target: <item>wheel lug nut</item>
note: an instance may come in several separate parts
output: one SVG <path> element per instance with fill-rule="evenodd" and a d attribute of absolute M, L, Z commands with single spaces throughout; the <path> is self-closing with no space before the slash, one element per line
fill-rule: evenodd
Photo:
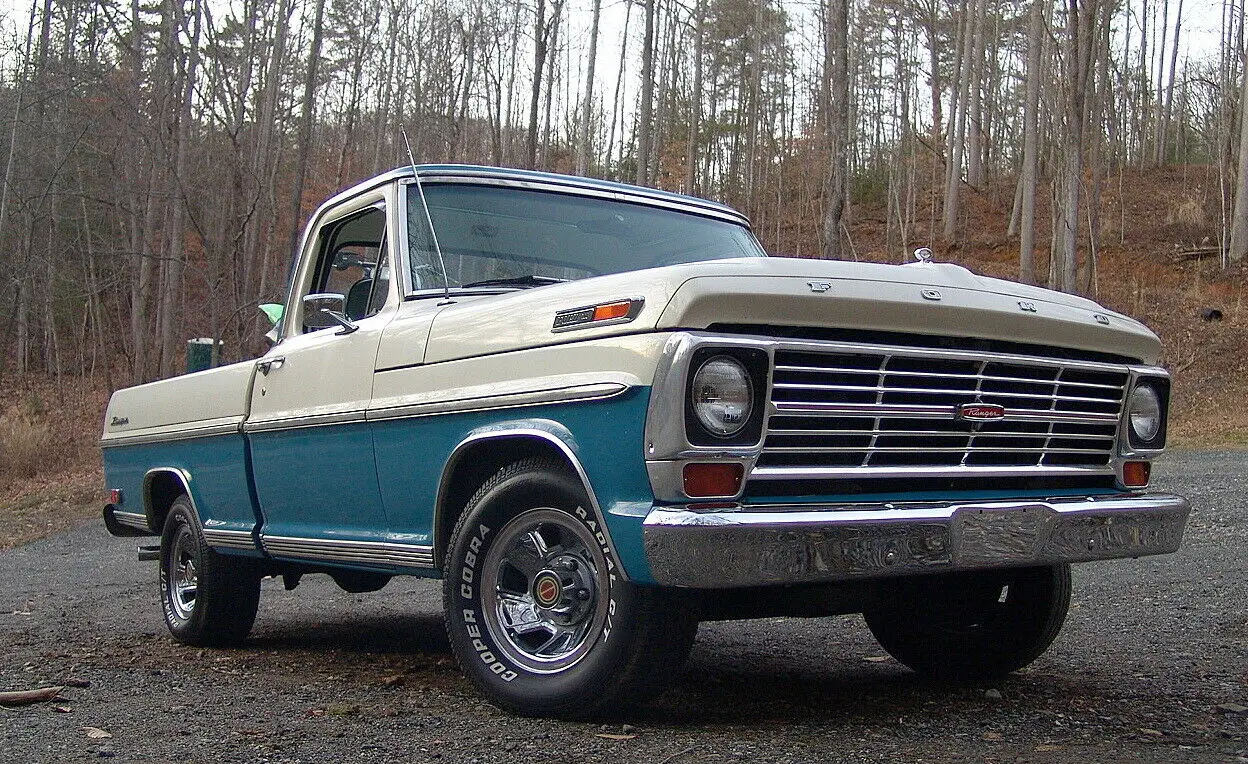
<path fill-rule="evenodd" d="M 573 571 L 577 570 L 577 564 L 575 560 L 568 559 L 561 562 L 561 568 L 568 571 Z"/>
<path fill-rule="evenodd" d="M 590 597 L 590 593 L 586 588 L 581 588 L 576 591 L 576 596 L 578 600 L 583 601 L 587 601 Z"/>

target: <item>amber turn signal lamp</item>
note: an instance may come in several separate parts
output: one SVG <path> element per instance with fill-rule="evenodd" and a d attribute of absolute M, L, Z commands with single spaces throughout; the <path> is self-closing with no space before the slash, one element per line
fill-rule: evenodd
<path fill-rule="evenodd" d="M 1132 461 L 1126 462 L 1123 466 L 1123 482 L 1126 487 L 1145 487 L 1149 484 L 1151 468 L 1151 463 L 1144 461 Z"/>
<path fill-rule="evenodd" d="M 683 486 L 685 494 L 691 498 L 735 496 L 739 491 L 743 477 L 743 465 L 739 463 L 689 463 L 683 467 Z"/>
<path fill-rule="evenodd" d="M 600 305 L 595 307 L 593 312 L 592 321 L 600 321 L 616 319 L 627 317 L 632 307 L 632 300 L 628 300 L 618 302 Z"/>

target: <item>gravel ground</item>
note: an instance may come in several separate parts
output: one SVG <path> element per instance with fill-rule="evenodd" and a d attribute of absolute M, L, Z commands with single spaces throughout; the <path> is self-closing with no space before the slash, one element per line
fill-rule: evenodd
<path fill-rule="evenodd" d="M 704 624 L 686 669 L 660 701 L 604 725 L 512 718 L 476 697 L 453 663 L 442 627 L 437 583 L 401 578 L 377 594 L 346 595 L 323 576 L 308 577 L 294 593 L 266 580 L 257 627 L 243 650 L 197 650 L 172 643 L 159 616 L 155 564 L 136 562 L 132 542 L 108 537 L 100 522 L 0 554 L 0 691 L 67 685 L 59 700 L 0 711 L 0 762 L 52 762 L 109 759 L 140 762 L 626 762 L 677 764 L 720 762 L 1248 762 L 1248 458 L 1248 453 L 1177 453 L 1157 465 L 1155 486 L 1187 494 L 1195 504 L 1183 548 L 1174 556 L 1076 566 L 1073 608 L 1058 642 L 1031 667 L 1000 683 L 951 686 L 922 681 L 883 654 L 858 617 L 768 620 Z"/>

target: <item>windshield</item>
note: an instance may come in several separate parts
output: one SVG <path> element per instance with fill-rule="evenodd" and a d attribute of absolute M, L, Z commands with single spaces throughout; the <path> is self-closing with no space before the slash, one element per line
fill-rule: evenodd
<path fill-rule="evenodd" d="M 741 225 L 684 212 L 606 199 L 509 187 L 462 184 L 425 184 L 424 192 L 445 263 L 450 288 L 513 289 L 681 263 L 731 258 L 766 256 L 751 232 Z M 442 269 L 433 246 L 419 192 L 412 183 L 408 187 L 408 234 L 412 290 L 443 289 Z"/>

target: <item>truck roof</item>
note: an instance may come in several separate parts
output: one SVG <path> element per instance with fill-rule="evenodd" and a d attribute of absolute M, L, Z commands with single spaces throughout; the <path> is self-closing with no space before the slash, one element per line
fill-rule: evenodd
<path fill-rule="evenodd" d="M 650 188 L 599 179 L 520 169 L 472 165 L 448 164 L 426 164 L 400 167 L 365 180 L 336 194 L 320 206 L 328 207 L 377 185 L 419 175 L 423 181 L 452 180 L 466 181 L 477 180 L 490 182 L 522 184 L 539 190 L 560 191 L 605 195 L 621 200 L 675 207 L 688 211 L 721 218 L 749 227 L 749 219 L 733 208 L 720 203 L 696 197 Z"/>

